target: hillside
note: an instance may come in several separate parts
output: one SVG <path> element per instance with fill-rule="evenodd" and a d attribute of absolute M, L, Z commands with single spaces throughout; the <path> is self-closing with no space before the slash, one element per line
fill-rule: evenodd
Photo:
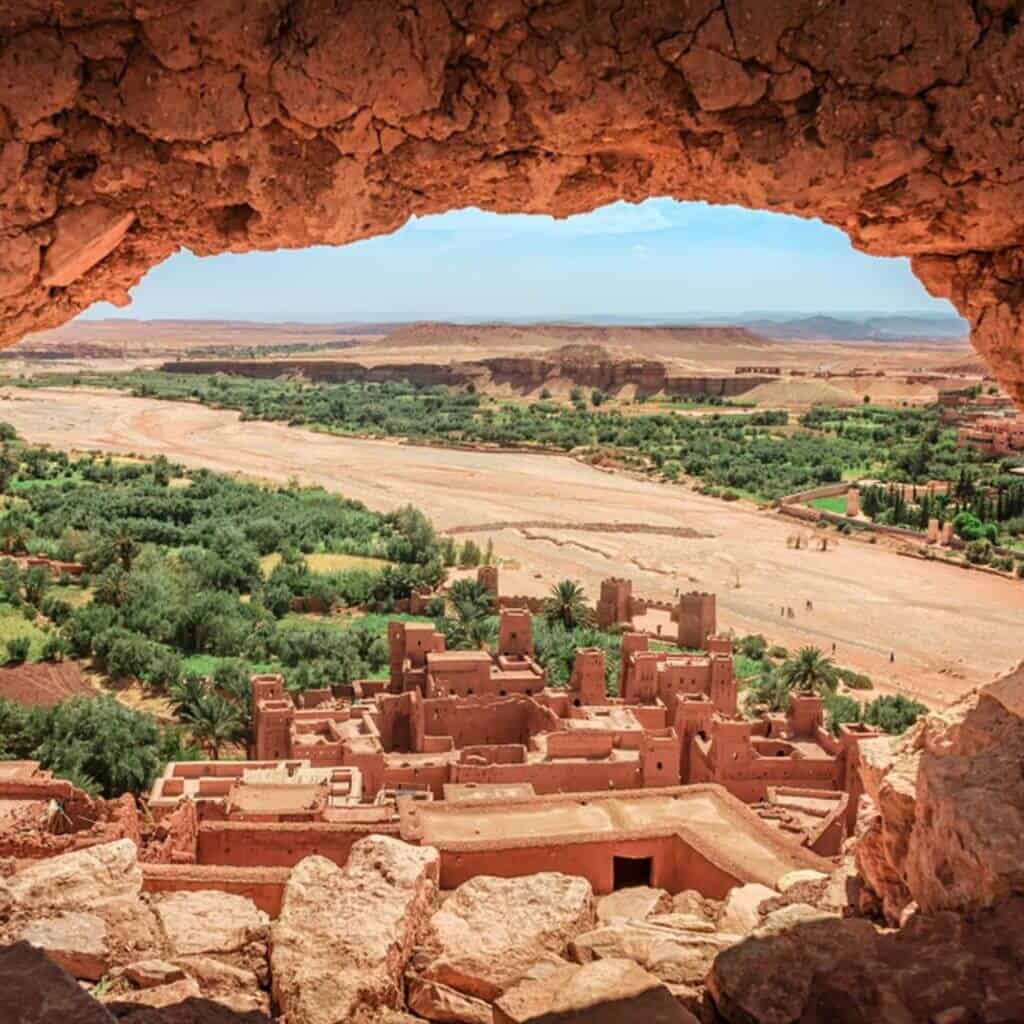
<path fill-rule="evenodd" d="M 726 349 L 731 353 L 746 350 L 756 354 L 771 348 L 771 342 L 740 327 L 724 326 L 642 326 L 541 323 L 524 325 L 496 323 L 484 324 L 461 324 L 424 321 L 398 327 L 376 341 L 362 347 L 367 351 L 380 347 L 388 350 L 450 347 L 462 351 L 477 349 L 483 354 L 557 348 L 578 345 L 598 345 L 611 350 L 629 350 L 631 354 L 651 358 L 718 361 Z"/>

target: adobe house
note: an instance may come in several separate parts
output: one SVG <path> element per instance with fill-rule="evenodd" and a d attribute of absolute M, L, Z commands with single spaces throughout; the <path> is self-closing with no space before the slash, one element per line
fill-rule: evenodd
<path fill-rule="evenodd" d="M 737 685 L 735 677 L 731 642 L 728 637 L 706 636 L 702 644 L 708 651 L 703 654 L 675 654 L 649 651 L 649 638 L 641 634 L 627 633 L 622 638 L 619 691 L 624 700 L 631 703 L 648 703 L 658 700 L 672 713 L 679 697 L 705 694 L 719 713 L 730 716 L 737 713 Z"/>
<path fill-rule="evenodd" d="M 793 841 L 832 854 L 852 828 L 859 791 L 859 742 L 877 734 L 861 726 L 843 726 L 838 739 L 824 729 L 821 698 L 794 694 L 788 713 L 750 721 L 737 718 L 737 686 L 729 637 L 706 636 L 702 653 L 651 652 L 646 635 L 623 635 L 619 696 L 607 695 L 605 656 L 600 649 L 578 649 L 567 688 L 550 688 L 534 658 L 530 614 L 510 609 L 502 612 L 497 651 L 444 651 L 443 638 L 429 626 L 396 622 L 389 626 L 392 674 L 388 682 L 360 681 L 347 688 L 306 691 L 293 701 L 279 676 L 258 676 L 253 679 L 254 764 L 172 765 L 153 789 L 154 806 L 164 810 L 190 795 L 200 808 L 199 855 L 206 862 L 238 867 L 254 863 L 282 866 L 311 851 L 340 857 L 365 829 L 397 830 L 403 800 L 443 804 L 449 793 L 565 797 L 584 792 L 635 794 L 682 784 L 715 785 L 758 810 Z"/>
<path fill-rule="evenodd" d="M 402 838 L 435 846 L 441 854 L 441 888 L 450 889 L 479 874 L 509 877 L 545 871 L 559 871 L 586 877 L 598 894 L 634 885 L 649 885 L 675 892 L 690 889 L 720 900 L 735 886 L 755 882 L 773 887 L 789 871 L 807 869 L 830 872 L 832 865 L 789 840 L 718 786 L 661 787 L 624 794 L 592 793 L 569 796 L 499 798 L 425 804 L 402 803 L 400 810 Z"/>

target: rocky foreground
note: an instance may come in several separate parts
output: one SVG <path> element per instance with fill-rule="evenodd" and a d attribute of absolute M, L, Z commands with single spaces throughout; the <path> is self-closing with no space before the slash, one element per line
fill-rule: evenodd
<path fill-rule="evenodd" d="M 1024 667 L 940 715 L 930 716 L 897 742 L 876 741 L 867 752 L 865 778 L 868 790 L 858 836 L 833 876 L 795 871 L 774 890 L 753 884 L 734 889 L 721 904 L 694 894 L 635 888 L 596 898 L 586 880 L 553 872 L 511 879 L 477 877 L 450 893 L 438 892 L 438 852 L 377 835 L 358 842 L 345 866 L 309 856 L 292 870 L 279 919 L 272 921 L 247 898 L 209 890 L 145 894 L 134 842 L 126 839 L 42 860 L 0 880 L 0 998 L 0 1021 L 24 1024 L 258 1024 L 276 1020 L 291 1024 L 412 1024 L 419 1019 L 454 1024 L 560 1024 L 641 1021 L 645 1024 L 827 1024 L 994 1024 L 1024 1021 Z"/>

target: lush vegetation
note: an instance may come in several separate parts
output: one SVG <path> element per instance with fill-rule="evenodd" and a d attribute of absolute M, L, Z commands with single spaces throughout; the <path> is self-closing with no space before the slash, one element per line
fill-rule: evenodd
<path fill-rule="evenodd" d="M 783 649 L 768 648 L 762 636 L 743 637 L 735 647 L 760 663 L 760 672 L 748 680 L 742 695 L 743 711 L 753 718 L 764 713 L 786 713 L 793 693 L 818 694 L 824 698 L 827 727 L 835 734 L 843 722 L 864 722 L 892 735 L 902 733 L 928 710 L 924 705 L 899 695 L 882 695 L 864 703 L 840 691 L 841 685 L 848 690 L 871 689 L 873 685 L 868 677 L 838 666 L 818 648 L 808 645 L 792 655 Z"/>
<path fill-rule="evenodd" d="M 0 468 L 5 492 L 0 518 L 0 596 L 0 642 L 5 660 L 87 658 L 115 685 L 139 681 L 148 693 L 170 701 L 187 735 L 211 757 L 245 738 L 249 725 L 249 676 L 254 670 L 282 672 L 293 690 L 382 673 L 387 663 L 384 621 L 295 616 L 292 606 L 361 606 L 387 611 L 419 585 L 436 586 L 448 564 L 465 555 L 450 540 L 442 542 L 425 516 L 408 506 L 386 516 L 318 489 L 266 487 L 201 470 L 188 472 L 160 457 L 148 463 L 68 453 L 20 444 L 4 424 Z M 6 708 L 0 719 L 0 757 L 33 756 L 48 768 L 106 794 L 144 788 L 180 740 L 147 718 L 113 701 L 73 702 L 47 713 Z M 14 561 L 29 553 L 84 565 L 82 577 L 54 579 L 48 570 Z M 353 567 L 314 572 L 306 559 L 329 554 L 353 557 Z M 100 763 L 104 736 L 113 737 L 110 750 L 132 749 L 122 765 Z M 475 544 L 470 558 L 484 557 Z"/>
<path fill-rule="evenodd" d="M 40 761 L 44 767 L 92 793 L 110 797 L 126 792 L 139 793 L 148 787 L 167 761 L 194 758 L 199 753 L 184 743 L 182 730 L 160 726 L 151 716 L 129 709 L 108 695 L 100 698 L 78 697 L 51 708 L 30 708 L 0 699 L 0 759 L 31 759 Z"/>
<path fill-rule="evenodd" d="M 222 375 L 180 375 L 141 371 L 129 374 L 51 375 L 18 382 L 26 386 L 78 382 L 127 389 L 138 395 L 190 401 L 239 410 L 244 418 L 275 420 L 341 434 L 411 437 L 438 443 L 475 443 L 508 446 L 532 445 L 579 453 L 583 457 L 622 464 L 672 480 L 684 475 L 698 480 L 704 489 L 724 497 L 748 496 L 767 499 L 856 476 L 871 475 L 884 481 L 924 482 L 930 479 L 954 480 L 967 468 L 980 486 L 1009 469 L 1009 463 L 987 463 L 973 451 L 956 448 L 955 430 L 942 428 L 935 409 L 815 408 L 793 425 L 785 412 L 761 411 L 695 417 L 677 413 L 672 403 L 649 413 L 642 404 L 629 408 L 613 405 L 603 393 L 574 389 L 568 402 L 546 398 L 526 403 L 490 398 L 470 388 L 420 387 L 401 381 L 382 383 L 349 382 L 311 385 L 291 380 L 260 380 Z"/>

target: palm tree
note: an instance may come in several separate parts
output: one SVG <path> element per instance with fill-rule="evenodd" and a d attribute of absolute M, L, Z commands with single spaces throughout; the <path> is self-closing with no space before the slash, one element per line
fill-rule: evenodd
<path fill-rule="evenodd" d="M 475 579 L 460 579 L 453 582 L 449 588 L 448 597 L 458 617 L 462 619 L 482 618 L 494 614 L 494 604 L 492 596 L 483 584 Z"/>
<path fill-rule="evenodd" d="M 799 650 L 795 656 L 785 661 L 780 669 L 779 676 L 789 689 L 805 694 L 833 692 L 838 684 L 838 676 L 834 662 L 817 647 L 805 646 Z"/>
<path fill-rule="evenodd" d="M 774 670 L 770 665 L 765 664 L 761 672 L 746 688 L 743 699 L 743 710 L 748 717 L 757 717 L 765 712 L 774 713 L 786 711 L 790 700 L 790 687 Z"/>
<path fill-rule="evenodd" d="M 120 532 L 113 538 L 111 543 L 113 555 L 120 563 L 125 572 L 130 572 L 134 560 L 138 552 L 138 543 L 130 533 Z"/>
<path fill-rule="evenodd" d="M 553 587 L 549 596 L 544 603 L 543 611 L 545 619 L 551 623 L 561 623 L 567 630 L 590 624 L 593 616 L 582 587 L 578 582 L 565 578 Z"/>
<path fill-rule="evenodd" d="M 31 533 L 21 513 L 17 510 L 13 510 L 0 517 L 0 543 L 5 553 L 10 554 L 23 550 Z"/>
<path fill-rule="evenodd" d="M 181 703 L 176 699 L 176 711 L 179 718 L 186 726 L 193 737 L 214 760 L 218 760 L 224 744 L 237 741 L 244 732 L 244 724 L 237 708 L 219 694 L 208 689 L 204 684 L 194 680 L 187 680 L 179 692 Z"/>
<path fill-rule="evenodd" d="M 128 601 L 130 593 L 130 582 L 128 574 L 118 565 L 114 564 L 109 567 L 98 577 L 94 589 L 94 598 L 98 603 L 109 605 L 115 608 L 120 608 Z"/>

